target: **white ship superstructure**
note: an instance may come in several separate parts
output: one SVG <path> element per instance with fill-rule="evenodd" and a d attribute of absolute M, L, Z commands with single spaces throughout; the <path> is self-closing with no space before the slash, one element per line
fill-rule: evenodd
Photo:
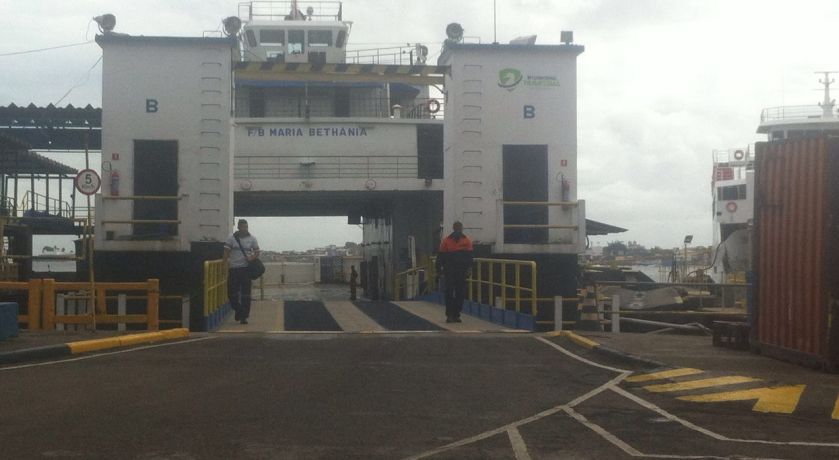
<path fill-rule="evenodd" d="M 754 214 L 754 173 L 755 157 L 751 147 L 713 151 L 713 170 L 712 183 L 714 234 L 714 270 L 722 282 L 744 282 L 746 272 L 752 270 L 751 237 L 751 224 Z M 830 75 L 837 72 L 816 72 L 824 75 L 819 81 L 823 86 L 823 101 L 812 105 L 780 106 L 763 109 L 757 133 L 766 134 L 768 141 L 780 141 L 810 136 L 839 136 L 839 114 L 836 109 L 835 100 L 831 99 L 830 87 L 835 81 Z"/>

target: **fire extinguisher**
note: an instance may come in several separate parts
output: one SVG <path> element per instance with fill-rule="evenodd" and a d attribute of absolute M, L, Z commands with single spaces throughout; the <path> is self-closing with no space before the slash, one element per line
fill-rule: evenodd
<path fill-rule="evenodd" d="M 119 185 L 120 177 L 118 171 L 114 170 L 110 174 L 110 192 L 111 196 L 119 196 Z"/>
<path fill-rule="evenodd" d="M 570 201 L 570 184 L 569 182 L 562 173 L 560 183 L 561 181 L 561 201 Z"/>

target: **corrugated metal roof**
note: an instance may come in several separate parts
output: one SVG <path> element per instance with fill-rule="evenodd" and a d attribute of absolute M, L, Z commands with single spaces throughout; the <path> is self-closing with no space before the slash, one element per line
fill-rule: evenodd
<path fill-rule="evenodd" d="M 68 166 L 30 151 L 27 143 L 8 134 L 0 133 L 0 171 L 9 176 L 15 175 L 46 174 L 55 174 L 76 175 L 79 171 Z"/>
<path fill-rule="evenodd" d="M 625 232 L 628 230 L 626 229 L 610 225 L 592 220 L 586 218 L 586 235 L 591 236 L 604 235 L 614 233 L 618 233 Z"/>

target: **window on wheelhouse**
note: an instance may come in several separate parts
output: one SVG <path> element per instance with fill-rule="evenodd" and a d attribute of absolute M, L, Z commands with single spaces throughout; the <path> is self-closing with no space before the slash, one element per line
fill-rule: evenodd
<path fill-rule="evenodd" d="M 289 30 L 288 33 L 288 54 L 293 55 L 302 54 L 303 52 L 305 36 L 305 30 Z"/>
<path fill-rule="evenodd" d="M 310 47 L 327 47 L 331 46 L 332 42 L 332 31 L 328 30 L 308 30 L 308 43 Z"/>

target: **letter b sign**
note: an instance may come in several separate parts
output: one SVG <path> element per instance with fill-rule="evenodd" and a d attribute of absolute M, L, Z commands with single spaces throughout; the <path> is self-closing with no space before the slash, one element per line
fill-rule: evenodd
<path fill-rule="evenodd" d="M 529 105 L 524 105 L 523 108 L 523 118 L 526 119 L 531 119 L 535 118 L 535 106 Z"/>
<path fill-rule="evenodd" d="M 158 112 L 158 101 L 155 99 L 146 99 L 146 112 L 149 113 L 154 113 Z"/>

